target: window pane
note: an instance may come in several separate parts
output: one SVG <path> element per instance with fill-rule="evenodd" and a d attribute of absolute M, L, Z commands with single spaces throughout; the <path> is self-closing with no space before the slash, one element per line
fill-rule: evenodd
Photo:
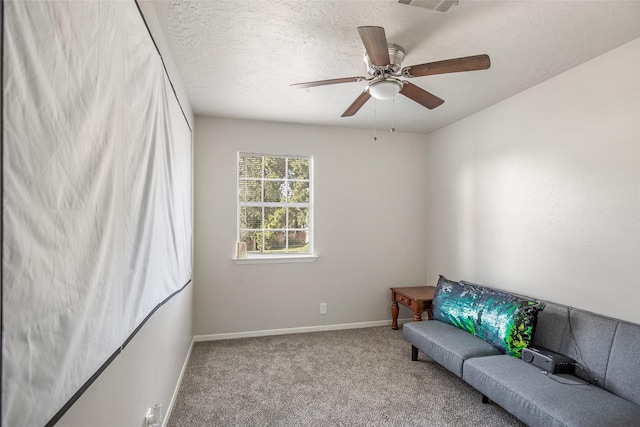
<path fill-rule="evenodd" d="M 249 252 L 260 252 L 262 249 L 262 231 L 245 231 L 241 233 L 241 241 L 246 243 L 248 253 Z"/>
<path fill-rule="evenodd" d="M 264 202 L 286 202 L 285 182 L 283 181 L 264 181 Z"/>
<path fill-rule="evenodd" d="M 285 235 L 285 231 L 265 231 L 265 248 L 264 253 L 280 252 L 284 252 L 286 246 Z"/>
<path fill-rule="evenodd" d="M 262 229 L 262 207 L 241 207 L 240 216 L 240 229 Z"/>
<path fill-rule="evenodd" d="M 286 176 L 290 179 L 309 179 L 309 160 L 305 159 L 289 159 L 289 163 L 288 176 Z"/>
<path fill-rule="evenodd" d="M 262 202 L 261 193 L 261 182 L 252 180 L 239 180 L 239 198 L 241 202 Z"/>
<path fill-rule="evenodd" d="M 308 228 L 309 222 L 309 208 L 289 208 L 289 229 L 304 229 Z"/>
<path fill-rule="evenodd" d="M 283 207 L 279 208 L 271 207 L 265 207 L 265 228 L 270 229 L 284 229 L 286 226 L 286 213 L 287 209 Z"/>
<path fill-rule="evenodd" d="M 289 182 L 291 188 L 289 195 L 289 201 L 297 203 L 309 203 L 309 182 Z"/>
<path fill-rule="evenodd" d="M 279 178 L 284 179 L 286 170 L 286 159 L 279 157 L 264 157 L 264 178 Z"/>
<path fill-rule="evenodd" d="M 288 231 L 289 245 L 289 252 L 309 252 L 308 232 L 306 231 Z"/>
<path fill-rule="evenodd" d="M 262 178 L 262 157 L 259 156 L 241 155 L 239 161 L 239 177 L 244 178 Z"/>

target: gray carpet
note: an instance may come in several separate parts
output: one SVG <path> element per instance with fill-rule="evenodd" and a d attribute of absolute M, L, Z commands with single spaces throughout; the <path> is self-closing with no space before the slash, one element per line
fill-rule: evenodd
<path fill-rule="evenodd" d="M 388 326 L 369 328 L 195 343 L 168 425 L 172 427 L 199 426 L 523 426 L 520 422 L 495 404 L 481 404 L 481 394 L 421 353 L 417 363 L 410 360 L 411 346 L 403 339 L 401 330 L 393 331 Z"/>

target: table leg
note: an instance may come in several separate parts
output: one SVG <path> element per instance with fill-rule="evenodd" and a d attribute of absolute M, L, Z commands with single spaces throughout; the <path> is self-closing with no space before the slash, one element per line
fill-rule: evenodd
<path fill-rule="evenodd" d="M 422 321 L 422 317 L 421 315 L 423 311 L 423 304 L 422 302 L 412 301 L 411 307 L 413 311 L 414 315 L 413 320 L 414 322 L 421 321 Z"/>
<path fill-rule="evenodd" d="M 393 300 L 392 303 L 391 311 L 392 317 L 392 329 L 397 331 L 398 327 L 397 322 L 399 309 L 397 301 Z"/>

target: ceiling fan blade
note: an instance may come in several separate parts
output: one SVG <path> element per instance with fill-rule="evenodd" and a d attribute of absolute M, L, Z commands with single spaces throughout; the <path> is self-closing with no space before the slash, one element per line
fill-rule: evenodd
<path fill-rule="evenodd" d="M 341 117 L 347 117 L 352 116 L 359 111 L 360 108 L 370 99 L 371 95 L 366 91 L 363 91 L 356 99 L 344 112 Z"/>
<path fill-rule="evenodd" d="M 429 109 L 433 109 L 445 102 L 443 100 L 421 88 L 413 84 L 405 81 L 403 87 L 400 93 L 409 98 Z"/>
<path fill-rule="evenodd" d="M 357 28 L 368 56 L 372 64 L 379 66 L 384 66 L 389 65 L 391 61 L 389 55 L 387 41 L 384 28 L 375 26 L 363 26 Z"/>
<path fill-rule="evenodd" d="M 306 88 L 325 85 L 330 85 L 335 84 L 356 82 L 368 80 L 364 77 L 357 76 L 359 77 L 354 77 L 340 78 L 325 80 L 316 81 L 300 83 L 291 84 L 290 86 L 300 88 Z"/>
<path fill-rule="evenodd" d="M 408 77 L 418 77 L 430 75 L 479 70 L 488 69 L 490 66 L 490 59 L 488 55 L 484 54 L 480 55 L 458 58 L 404 67 L 402 71 L 403 76 Z"/>

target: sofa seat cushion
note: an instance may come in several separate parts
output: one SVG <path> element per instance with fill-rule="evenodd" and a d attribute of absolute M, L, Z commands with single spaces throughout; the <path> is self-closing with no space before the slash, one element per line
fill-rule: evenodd
<path fill-rule="evenodd" d="M 420 322 L 404 323 L 403 328 L 403 336 L 413 345 L 459 377 L 463 377 L 463 362 L 472 357 L 476 357 L 501 354 L 499 350 L 485 341 L 467 332 L 449 324 L 434 320 Z"/>
<path fill-rule="evenodd" d="M 640 407 L 598 387 L 586 384 L 576 385 L 563 384 L 546 375 L 538 368 L 521 360 L 505 355 L 469 359 L 465 362 L 463 379 L 483 394 L 530 426 L 573 426 L 577 427 L 634 426 L 640 425 Z M 561 381 L 584 382 L 578 378 L 570 376 L 562 376 Z"/>

